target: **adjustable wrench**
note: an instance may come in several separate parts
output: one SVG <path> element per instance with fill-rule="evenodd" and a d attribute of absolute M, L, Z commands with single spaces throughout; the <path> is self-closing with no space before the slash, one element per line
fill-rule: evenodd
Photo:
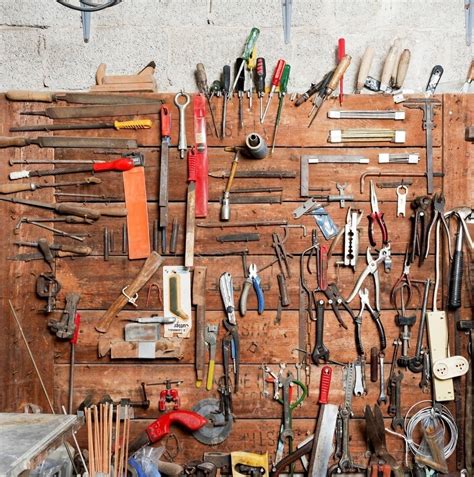
<path fill-rule="evenodd" d="M 314 364 L 319 365 L 321 360 L 327 362 L 329 358 L 329 352 L 328 348 L 324 344 L 323 340 L 324 326 L 324 300 L 319 300 L 316 305 L 317 310 L 316 317 L 317 315 L 316 324 L 316 343 L 311 356 Z"/>
<path fill-rule="evenodd" d="M 209 360 L 206 387 L 208 391 L 212 389 L 214 378 L 214 372 L 216 351 L 216 347 L 218 331 L 218 325 L 208 325 L 205 331 L 205 341 L 209 348 Z"/>

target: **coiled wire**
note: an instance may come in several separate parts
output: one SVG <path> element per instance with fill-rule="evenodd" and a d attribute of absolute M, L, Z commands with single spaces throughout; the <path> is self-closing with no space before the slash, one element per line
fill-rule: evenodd
<path fill-rule="evenodd" d="M 410 418 L 410 414 L 414 408 L 424 403 L 433 403 L 429 400 L 425 400 L 416 403 L 410 408 L 406 414 L 404 421 L 404 427 L 405 435 L 399 434 L 387 429 L 385 430 L 392 434 L 401 437 L 405 440 L 406 447 L 415 455 L 427 456 L 419 450 L 420 444 L 413 441 L 413 434 L 417 426 L 426 419 L 435 417 L 440 419 L 443 425 L 444 430 L 449 429 L 450 435 L 450 440 L 444 447 L 443 451 L 446 459 L 455 451 L 458 438 L 458 430 L 454 418 L 448 408 L 443 405 L 439 405 L 439 410 L 431 406 L 423 407 Z M 407 454 L 404 459 L 407 460 Z"/>

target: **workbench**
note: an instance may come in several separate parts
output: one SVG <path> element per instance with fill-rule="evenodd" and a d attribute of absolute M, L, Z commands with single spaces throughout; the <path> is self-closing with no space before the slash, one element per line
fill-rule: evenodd
<path fill-rule="evenodd" d="M 15 477 L 25 471 L 35 469 L 48 455 L 52 451 L 64 442 L 68 441 L 75 430 L 81 426 L 77 416 L 58 414 L 0 413 L 0 477 Z"/>
<path fill-rule="evenodd" d="M 370 211 L 368 186 L 362 194 L 359 185 L 361 173 L 368 171 L 424 172 L 426 154 L 421 110 L 407 110 L 405 121 L 327 120 L 327 110 L 340 108 L 335 98 L 326 102 L 310 130 L 307 126 L 309 102 L 297 109 L 286 99 L 274 155 L 261 161 L 240 160 L 240 170 L 279 169 L 296 172 L 295 179 L 235 180 L 234 187 L 283 186 L 281 205 L 232 205 L 232 220 L 281 219 L 306 226 L 308 234 L 305 238 L 301 229 L 289 229 L 288 252 L 295 256 L 290 262 L 292 276 L 288 283 L 291 305 L 283 310 L 280 324 L 274 324 L 278 301 L 277 264 L 261 272 L 266 308 L 262 316 L 257 315 L 255 295 L 250 293 L 248 315 L 238 319 L 241 342 L 241 390 L 233 396 L 235 423 L 229 439 L 215 448 L 206 447 L 178 428 L 172 430 L 180 444 L 175 460 L 181 462 L 201 457 L 203 452 L 241 450 L 274 454 L 282 411 L 280 403 L 261 397 L 261 364 L 266 363 L 276 370 L 281 361 L 293 370 L 300 357 L 298 351 L 306 337 L 299 318 L 299 254 L 310 245 L 313 216 L 292 219 L 292 211 L 301 204 L 299 170 L 301 154 L 355 153 L 370 158 L 370 164 L 336 167 L 330 164 L 310 165 L 310 182 L 315 187 L 331 187 L 331 194 L 337 194 L 336 183 L 347 183 L 346 193 L 354 195 L 355 201 L 340 209 L 338 202 L 326 208 L 340 227 L 345 223 L 348 205 L 363 210 L 359 271 L 365 266 L 365 250 L 368 245 L 366 216 Z M 212 392 L 194 388 L 194 339 L 186 340 L 183 360 L 132 361 L 97 357 L 98 334 L 93 326 L 119 293 L 122 284 L 131 283 L 144 261 L 129 261 L 120 248 L 123 219 L 103 217 L 93 226 L 61 225 L 64 230 L 89 233 L 85 243 L 94 247 L 91 257 L 56 260 L 56 275 L 62 286 L 54 316 L 58 318 L 67 292 L 80 292 L 81 329 L 76 354 L 74 406 L 78 406 L 89 393 L 96 402 L 106 393 L 117 400 L 123 397 L 142 400 L 140 383 L 162 381 L 168 377 L 185 381 L 179 388 L 182 409 L 190 409 L 198 400 L 217 395 L 215 387 Z M 24 400 L 45 406 L 44 397 L 5 301 L 10 297 L 18 313 L 56 408 L 67 401 L 70 345 L 49 334 L 45 316 L 39 311 L 45 304 L 34 296 L 35 276 L 48 269 L 44 261 L 22 262 L 7 260 L 19 251 L 11 242 L 51 235 L 23 225 L 13 236 L 13 230 L 21 215 L 49 216 L 48 211 L 36 211 L 12 204 L 0 204 L 0 216 L 2 225 L 0 257 L 4 288 L 2 296 L 3 328 L 0 345 L 2 362 L 0 381 L 4 383 L 0 407 L 4 410 L 16 410 Z M 444 191 L 447 207 L 474 204 L 472 144 L 465 140 L 465 128 L 473 123 L 474 95 L 449 94 L 436 96 L 443 104 L 435 110 L 433 146 L 434 170 L 445 175 L 435 178 L 435 191 Z M 274 259 L 272 233 L 284 234 L 282 227 L 259 227 L 260 241 L 241 244 L 221 244 L 215 236 L 243 230 L 196 228 L 195 265 L 207 265 L 207 322 L 219 325 L 225 317 L 217 282 L 223 270 L 233 273 L 237 303 L 244 277 L 240 252 L 248 250 L 247 262 L 262 268 Z M 382 316 L 387 336 L 386 379 L 391 361 L 391 344 L 399 335 L 390 301 L 390 291 L 400 275 L 410 231 L 410 200 L 427 192 L 425 178 L 415 177 L 408 189 L 406 218 L 396 218 L 396 189 L 377 189 L 380 208 L 385 212 L 393 256 L 393 272 L 381 276 Z M 215 139 L 208 117 L 209 171 L 229 171 L 233 155 L 223 147 L 241 145 L 249 132 L 259 132 L 270 144 L 277 103 L 274 99 L 263 126 L 258 121 L 258 102 L 254 99 L 253 112 L 248 112 L 245 98 L 244 129 L 238 129 L 237 98 L 228 106 L 226 139 Z M 172 94 L 158 95 L 171 107 L 172 129 L 169 168 L 169 217 L 180 220 L 177 256 L 165 256 L 165 265 L 181 265 L 183 257 L 187 166 L 177 152 L 178 118 Z M 157 216 L 160 135 L 157 125 L 150 130 L 130 131 L 99 130 L 81 131 L 84 136 L 136 137 L 145 158 L 150 227 Z M 387 127 L 406 130 L 405 144 L 374 143 L 328 144 L 328 130 L 346 127 Z M 29 148 L 0 149 L 0 176 L 6 183 L 10 159 L 33 158 L 57 159 L 102 157 L 87 150 Z M 353 399 L 350 448 L 355 461 L 365 463 L 364 405 L 376 403 L 379 384 L 368 382 L 368 396 Z M 296 443 L 314 431 L 321 367 L 312 366 L 309 398 L 295 412 L 293 422 Z M 329 310 L 326 314 L 325 339 L 335 360 L 346 362 L 356 358 L 352 324 L 345 332 Z M 158 312 L 162 306 L 154 292 L 148 301 L 145 287 L 140 293 L 136 310 L 128 305 L 107 333 L 110 338 L 122 338 L 124 319 Z M 12 103 L 0 98 L 0 123 L 5 136 L 10 126 L 36 121 L 44 122 L 46 118 L 20 117 L 18 111 L 44 108 L 40 103 Z M 394 109 L 392 96 L 370 95 L 347 95 L 342 109 Z M 160 387 L 149 387 L 150 409 L 136 409 L 131 431 L 131 440 L 159 415 L 157 408 Z M 124 201 L 121 176 L 111 172 L 100 175 L 103 182 L 92 191 L 81 187 L 78 192 L 105 195 L 120 204 Z M 329 281 L 337 281 L 344 296 L 349 294 L 358 275 L 346 267 L 335 266 L 343 250 L 340 242 L 329 267 Z M 414 403 L 430 397 L 419 390 L 420 375 L 406 371 L 403 383 L 402 408 L 405 413 Z M 196 222 L 218 221 L 225 179 L 209 178 L 209 217 Z M 421 159 L 417 165 L 378 164 L 378 153 L 409 152 L 418 153 Z M 344 396 L 341 367 L 334 366 L 329 402 L 341 405 Z M 432 253 L 421 268 L 412 265 L 412 278 L 434 277 Z M 368 318 L 363 325 L 363 339 L 367 348 L 378 339 L 375 326 Z M 107 262 L 103 257 L 103 231 L 106 226 L 114 236 L 115 245 Z M 390 452 L 401 460 L 404 454 L 403 440 L 387 434 Z M 54 201 L 53 190 L 45 189 L 22 197 Z M 188 145 L 193 143 L 192 106 L 186 110 Z M 213 99 L 218 125 L 221 117 L 222 99 Z M 470 320 L 469 300 L 465 298 L 461 316 Z M 215 377 L 221 376 L 221 351 L 219 345 Z M 162 273 L 158 270 L 152 281 L 162 285 Z M 371 280 L 366 282 L 373 297 Z M 412 332 L 416 338 L 418 321 Z M 467 354 L 463 337 L 463 356 Z M 451 318 L 450 332 L 455 333 Z M 60 180 L 73 180 L 71 175 Z M 149 116 L 155 123 L 158 116 Z"/>

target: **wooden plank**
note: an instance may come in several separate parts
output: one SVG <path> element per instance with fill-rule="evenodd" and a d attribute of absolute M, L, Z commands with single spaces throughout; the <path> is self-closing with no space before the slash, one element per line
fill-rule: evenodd
<path fill-rule="evenodd" d="M 356 200 L 369 200 L 368 186 L 363 194 L 360 193 L 359 182 L 361 174 L 367 171 L 382 172 L 421 173 L 425 171 L 425 153 L 423 148 L 416 147 L 412 148 L 406 147 L 395 151 L 390 148 L 362 148 L 355 150 L 341 147 L 329 151 L 321 148 L 310 148 L 306 149 L 290 148 L 276 149 L 273 156 L 262 160 L 250 160 L 243 157 L 239 160 L 238 171 L 279 170 L 295 172 L 295 179 L 249 179 L 235 178 L 232 188 L 261 187 L 283 187 L 282 197 L 284 201 L 300 200 L 300 155 L 337 154 L 362 155 L 370 159 L 370 164 L 348 164 L 344 165 L 324 164 L 311 164 L 309 170 L 310 186 L 330 188 L 325 194 L 339 194 L 335 183 L 348 183 L 347 194 L 353 194 Z M 187 180 L 187 165 L 180 159 L 176 147 L 171 147 L 169 153 L 169 176 L 170 180 L 169 201 L 182 201 L 186 200 Z M 103 195 L 114 200 L 123 200 L 124 194 L 120 173 L 108 172 L 97 174 L 104 181 L 100 185 L 76 187 L 73 192 Z M 145 159 L 146 186 L 148 201 L 157 201 L 159 182 L 159 150 L 151 148 L 139 148 Z M 225 151 L 222 147 L 208 149 L 210 172 L 229 172 L 233 154 Z M 378 164 L 378 153 L 418 153 L 420 157 L 419 164 Z M 110 160 L 116 157 L 99 154 L 93 154 L 88 150 L 57 149 L 55 159 L 83 159 Z M 226 179 L 209 177 L 209 201 L 220 201 L 226 184 Z M 414 177 L 413 187 L 409 187 L 407 200 L 426 192 L 426 179 Z M 396 200 L 394 189 L 377 189 L 379 200 Z M 434 172 L 441 172 L 441 148 L 433 148 Z M 376 177 L 375 183 L 398 180 L 390 177 Z M 78 174 L 62 176 L 61 181 L 77 180 Z M 441 178 L 435 178 L 435 185 L 441 185 Z M 35 166 L 24 166 L 25 169 L 35 169 Z M 15 170 L 22 168 L 16 165 Z"/>
<path fill-rule="evenodd" d="M 140 261 L 131 263 L 124 257 L 111 257 L 107 263 L 98 257 L 86 257 L 79 260 L 58 260 L 57 277 L 64 287 L 59 296 L 61 300 L 64 292 L 72 290 L 81 290 L 81 308 L 92 310 L 106 309 L 123 287 L 129 283 L 138 272 L 141 265 Z M 236 256 L 217 257 L 213 256 L 205 257 L 195 257 L 195 264 L 208 267 L 207 310 L 222 310 L 222 303 L 218 285 L 218 280 L 223 271 L 229 271 L 234 277 L 234 297 L 237 304 L 244 277 L 241 258 Z M 279 267 L 275 264 L 260 273 L 265 296 L 266 309 L 277 310 L 278 292 L 276 276 L 279 272 Z M 382 267 L 380 274 L 381 288 L 380 293 L 382 309 L 390 309 L 390 292 L 402 271 L 402 259 L 393 260 L 392 273 L 385 274 Z M 352 271 L 346 268 L 336 269 L 330 267 L 327 278 L 331 281 L 337 281 L 343 296 L 349 295 L 360 272 L 354 275 Z M 290 309 L 298 309 L 299 285 L 299 259 L 294 259 L 289 262 L 292 276 L 288 283 L 288 290 L 291 303 Z M 432 257 L 428 257 L 420 271 L 414 268 L 412 278 L 424 278 L 433 265 Z M 273 255 L 252 256 L 251 260 L 261 269 L 273 261 Z M 178 257 L 167 257 L 163 265 L 178 265 L 182 260 Z M 142 290 L 137 301 L 138 309 L 143 309 L 147 296 Z M 256 308 L 256 299 L 254 294 L 250 294 L 248 308 L 251 310 Z M 373 280 L 368 278 L 365 283 L 373 300 Z M 162 272 L 158 271 L 152 280 L 162 286 Z M 101 268 L 107 274 L 100 274 L 101 280 L 96 279 Z M 358 303 L 357 297 L 354 303 Z"/>
<path fill-rule="evenodd" d="M 276 312 L 272 310 L 259 317 L 256 311 L 249 311 L 244 318 L 238 317 L 241 358 L 241 362 L 245 364 L 277 363 L 281 362 L 294 363 L 298 361 L 299 353 L 294 349 L 298 347 L 298 332 L 294 324 L 298 322 L 298 312 L 293 310 L 283 311 L 280 325 L 274 323 Z M 355 346 L 354 327 L 349 315 L 343 312 L 341 314 L 349 329 L 345 330 L 339 326 L 332 311 L 326 310 L 325 342 L 330 350 L 333 358 L 343 362 L 348 362 L 355 359 Z M 80 310 L 81 318 L 81 325 L 78 345 L 76 349 L 76 364 L 110 363 L 108 356 L 97 361 L 97 344 L 102 335 L 96 332 L 94 326 L 97 320 L 97 315 L 94 311 Z M 121 313 L 118 321 L 106 335 L 109 340 L 123 339 L 123 329 L 128 319 L 162 313 L 154 300 L 147 311 L 128 311 Z M 395 311 L 388 310 L 383 312 L 381 316 L 387 339 L 386 362 L 390 362 L 392 353 L 391 344 L 399 333 L 399 329 L 395 324 Z M 363 319 L 363 342 L 368 356 L 371 346 L 379 346 L 379 338 L 374 324 L 367 314 Z M 69 363 L 70 349 L 69 343 L 61 340 L 55 340 L 55 362 L 59 364 Z M 208 311 L 206 315 L 206 323 L 219 325 L 219 340 L 224 336 L 225 330 L 222 325 L 223 315 L 221 311 Z M 195 344 L 193 338 L 184 340 L 184 357 L 181 363 L 193 363 Z M 221 347 L 217 346 L 216 362 L 222 362 Z M 414 341 L 417 334 L 419 319 L 418 312 L 417 321 L 412 330 Z M 313 324 L 311 338 L 314 345 L 315 333 Z M 157 360 L 158 364 L 171 361 Z M 59 311 L 53 316 L 59 319 Z M 121 360 L 115 364 L 125 363 Z M 359 312 L 355 306 L 355 313 Z"/>

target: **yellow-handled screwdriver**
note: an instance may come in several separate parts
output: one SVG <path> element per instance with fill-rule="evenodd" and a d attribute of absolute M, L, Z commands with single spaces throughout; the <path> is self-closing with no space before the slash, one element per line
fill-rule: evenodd
<path fill-rule="evenodd" d="M 150 129 L 152 126 L 152 121 L 148 119 L 140 119 L 142 120 L 120 121 L 93 123 L 60 124 L 46 124 L 28 125 L 10 128 L 10 132 L 39 131 L 68 130 L 104 129 L 114 129 L 118 130 L 125 129 Z"/>

